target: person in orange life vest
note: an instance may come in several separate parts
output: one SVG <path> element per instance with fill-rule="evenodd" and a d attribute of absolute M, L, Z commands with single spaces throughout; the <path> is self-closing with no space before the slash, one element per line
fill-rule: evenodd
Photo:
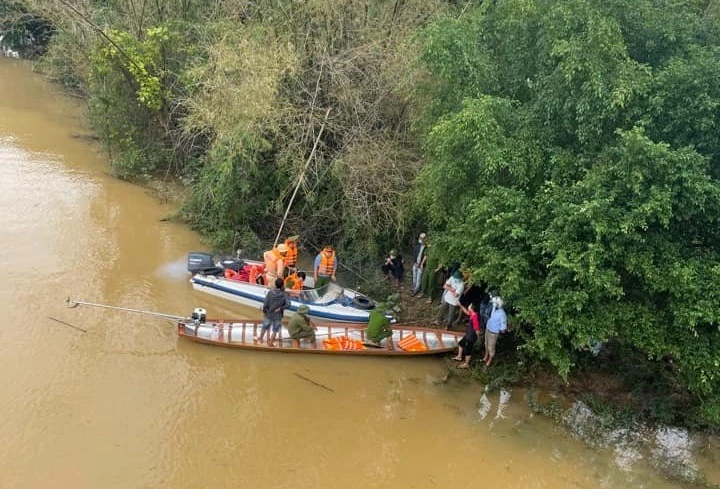
<path fill-rule="evenodd" d="M 263 255 L 265 263 L 265 284 L 269 286 L 273 284 L 277 278 L 281 278 L 283 276 L 285 265 L 284 258 L 288 251 L 288 247 L 284 244 L 277 245 L 277 247 L 267 251 Z"/>
<path fill-rule="evenodd" d="M 288 251 L 285 257 L 285 277 L 295 273 L 297 270 L 298 246 L 299 236 L 295 236 L 291 236 L 286 239 L 284 244 L 288 247 Z"/>
<path fill-rule="evenodd" d="M 250 268 L 248 282 L 254 284 L 264 285 L 264 280 L 263 275 L 264 269 L 264 265 L 251 265 Z"/>
<path fill-rule="evenodd" d="M 333 247 L 327 244 L 320 253 L 316 257 L 314 263 L 314 270 L 315 288 L 320 288 L 331 281 L 336 281 L 336 271 L 338 267 L 338 261 Z"/>
<path fill-rule="evenodd" d="M 304 282 L 306 276 L 305 272 L 301 272 L 290 274 L 285 280 L 285 287 L 291 296 L 296 297 L 300 295 L 299 293 L 303 290 Z"/>

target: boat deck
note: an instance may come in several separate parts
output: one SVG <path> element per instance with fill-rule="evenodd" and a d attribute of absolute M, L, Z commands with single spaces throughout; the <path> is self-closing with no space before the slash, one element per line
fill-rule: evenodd
<path fill-rule="evenodd" d="M 178 322 L 178 334 L 193 341 L 221 346 L 248 349 L 281 352 L 339 354 L 383 356 L 406 356 L 439 354 L 454 351 L 463 333 L 433 329 L 398 325 L 393 325 L 393 348 L 387 348 L 385 340 L 381 346 L 371 343 L 366 336 L 365 329 L 343 324 L 318 324 L 316 332 L 316 349 L 305 340 L 300 341 L 300 347 L 294 347 L 284 324 L 276 339 L 276 346 L 272 347 L 263 342 L 258 342 L 253 339 L 260 335 L 262 320 L 210 320 L 204 323 L 197 323 L 188 320 Z M 362 345 L 361 349 L 328 349 L 323 340 L 341 339 L 346 338 Z M 399 344 L 413 335 L 425 349 L 413 351 L 402 349 Z"/>

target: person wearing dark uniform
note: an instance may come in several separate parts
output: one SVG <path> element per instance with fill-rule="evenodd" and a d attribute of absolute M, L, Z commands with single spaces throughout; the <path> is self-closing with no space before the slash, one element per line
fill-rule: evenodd
<path fill-rule="evenodd" d="M 393 343 L 392 338 L 393 332 L 388 319 L 383 312 L 384 308 L 381 304 L 379 304 L 370 312 L 368 326 L 366 330 L 366 334 L 369 340 L 376 344 L 380 344 L 381 341 L 387 338 L 386 348 L 393 349 Z"/>
<path fill-rule="evenodd" d="M 296 313 L 292 316 L 288 323 L 287 328 L 290 337 L 294 347 L 299 347 L 301 339 L 308 339 L 313 349 L 317 347 L 316 342 L 316 337 L 315 333 L 316 327 L 311 323 L 308 315 L 309 311 L 309 307 L 302 303 L 298 308 Z"/>

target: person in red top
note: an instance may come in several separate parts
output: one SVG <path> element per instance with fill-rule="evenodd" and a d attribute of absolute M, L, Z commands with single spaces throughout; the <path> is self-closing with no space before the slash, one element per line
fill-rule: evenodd
<path fill-rule="evenodd" d="M 473 349 L 478 337 L 481 327 L 479 314 L 476 311 L 477 307 L 474 303 L 470 303 L 467 308 L 461 305 L 459 306 L 468 317 L 465 334 L 459 342 L 458 353 L 453 359 L 457 361 L 463 361 L 463 363 L 457 366 L 458 368 L 465 369 L 469 368 Z"/>

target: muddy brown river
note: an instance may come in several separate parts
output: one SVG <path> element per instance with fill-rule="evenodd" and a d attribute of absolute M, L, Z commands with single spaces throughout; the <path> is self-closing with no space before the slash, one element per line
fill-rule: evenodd
<path fill-rule="evenodd" d="M 488 394 L 486 403 L 480 403 L 484 387 L 476 382 L 438 382 L 448 370 L 443 358 L 420 359 L 323 357 L 229 350 L 190 343 L 176 337 L 173 325 L 162 319 L 86 307 L 67 309 L 63 301 L 69 295 L 78 300 L 184 315 L 201 305 L 214 317 L 258 317 L 260 312 L 193 292 L 184 269 L 187 251 L 205 249 L 197 235 L 182 225 L 161 221 L 173 211 L 144 189 L 112 178 L 100 146 L 89 141 L 81 104 L 35 74 L 26 62 L 0 58 L 0 228 L 2 232 L 0 302 L 0 488 L 22 489 L 255 488 L 576 488 L 675 488 L 683 485 L 663 479 L 642 460 L 623 468 L 613 450 L 592 450 L 547 419 L 531 415 L 522 390 Z M 330 392 L 300 378 L 296 373 L 329 387 Z"/>

